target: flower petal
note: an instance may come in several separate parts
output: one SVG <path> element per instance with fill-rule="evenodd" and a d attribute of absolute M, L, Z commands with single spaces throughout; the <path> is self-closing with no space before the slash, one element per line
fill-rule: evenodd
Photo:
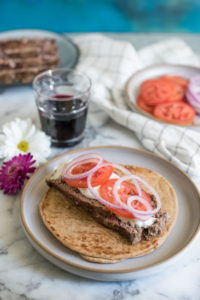
<path fill-rule="evenodd" d="M 0 136 L 0 158 L 5 158 L 6 160 L 10 159 L 14 156 L 25 153 L 18 148 L 19 143 L 24 141 L 28 143 L 28 151 L 31 152 L 35 159 L 37 160 L 36 165 L 38 165 L 45 162 L 47 157 L 49 156 L 51 151 L 50 146 L 51 146 L 50 142 L 50 138 L 43 131 L 37 130 L 34 124 L 32 124 L 31 119 L 21 120 L 23 119 L 16 118 L 15 120 L 7 123 L 3 125 L 2 129 L 2 133 Z"/>

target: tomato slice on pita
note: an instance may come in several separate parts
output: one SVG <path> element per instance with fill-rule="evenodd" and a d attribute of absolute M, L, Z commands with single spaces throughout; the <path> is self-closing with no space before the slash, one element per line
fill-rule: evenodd
<path fill-rule="evenodd" d="M 111 179 L 106 182 L 100 186 L 99 191 L 101 197 L 107 201 L 113 204 L 118 204 L 114 198 L 112 191 L 113 191 L 114 184 L 116 183 L 117 179 Z M 120 189 L 118 191 L 119 194 L 122 202 L 127 203 L 127 200 L 130 195 L 138 195 L 137 190 L 134 184 L 127 182 L 124 181 L 121 185 Z M 109 207 L 107 208 L 111 210 L 118 215 L 125 218 L 134 219 L 134 216 L 129 211 L 125 210 L 119 210 Z M 141 203 L 138 201 L 134 201 L 133 205 L 135 209 L 140 210 L 146 210 L 145 206 Z M 142 194 L 142 195 L 151 205 L 151 199 L 149 195 L 143 189 Z"/>

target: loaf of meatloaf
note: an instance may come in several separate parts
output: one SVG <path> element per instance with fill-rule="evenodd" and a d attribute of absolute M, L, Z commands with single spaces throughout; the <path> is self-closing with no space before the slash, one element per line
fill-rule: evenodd
<path fill-rule="evenodd" d="M 0 39 L 0 83 L 4 83 L 8 84 L 15 83 L 30 83 L 37 74 L 48 69 L 52 69 L 56 67 L 59 63 L 58 48 L 54 39 L 48 38 L 21 38 L 17 39 L 15 38 L 13 39 Z"/>

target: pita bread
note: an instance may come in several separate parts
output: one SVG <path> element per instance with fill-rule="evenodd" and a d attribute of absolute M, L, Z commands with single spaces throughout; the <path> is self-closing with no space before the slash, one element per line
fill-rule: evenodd
<path fill-rule="evenodd" d="M 54 188 L 49 188 L 40 204 L 40 212 L 43 222 L 53 235 L 67 247 L 77 252 L 85 259 L 89 261 L 101 263 L 113 263 L 128 258 L 145 255 L 153 251 L 163 244 L 167 238 L 175 223 L 177 215 L 177 203 L 175 191 L 169 182 L 160 175 L 148 169 L 140 167 L 126 166 L 132 173 L 136 174 L 147 181 L 156 189 L 160 196 L 162 203 L 162 211 L 168 213 L 169 219 L 165 231 L 159 236 L 154 238 L 149 241 L 143 240 L 133 245 L 132 245 L 124 238 L 117 233 L 97 223 L 88 213 L 77 207 L 63 194 Z"/>

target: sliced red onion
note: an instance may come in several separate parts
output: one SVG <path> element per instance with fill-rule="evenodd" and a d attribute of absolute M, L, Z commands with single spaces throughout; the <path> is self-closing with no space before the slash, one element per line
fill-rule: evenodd
<path fill-rule="evenodd" d="M 93 173 L 90 173 L 88 176 L 87 180 L 88 188 L 93 197 L 103 204 L 112 208 L 120 210 L 128 210 L 128 207 L 126 206 L 123 208 L 121 205 L 121 204 L 116 205 L 109 202 L 108 202 L 99 195 L 94 189 L 91 184 L 91 181 Z M 123 172 L 123 173 L 127 175 L 131 175 L 132 174 L 129 170 L 122 166 L 117 164 L 111 163 L 104 163 L 100 166 L 102 167 L 111 166 L 114 168 L 118 169 Z M 135 179 L 135 184 L 138 191 L 138 193 L 142 194 L 142 192 L 138 182 Z"/>
<path fill-rule="evenodd" d="M 200 107 L 198 107 L 198 106 L 193 100 L 188 97 L 187 98 L 187 103 L 194 108 L 195 112 L 198 114 L 200 114 Z"/>
<path fill-rule="evenodd" d="M 148 219 L 152 216 L 151 212 L 149 215 L 145 216 L 138 215 L 137 205 L 136 204 L 135 209 L 132 205 L 132 202 L 137 200 L 139 202 L 143 204 L 144 205 L 145 205 L 147 211 L 151 211 L 152 209 L 152 207 L 150 203 L 145 199 L 144 198 L 137 195 L 133 195 L 135 196 L 130 196 L 127 201 L 127 205 L 129 209 L 129 210 L 133 215 L 136 219 L 143 221 L 147 220 Z"/>
<path fill-rule="evenodd" d="M 114 166 L 112 167 L 120 170 L 126 175 L 132 175 L 132 174 L 129 170 L 122 166 L 114 163 L 105 163 L 101 166 L 111 165 Z M 139 196 L 142 196 L 142 190 L 137 180 L 135 179 L 133 180 L 137 190 Z"/>
<path fill-rule="evenodd" d="M 200 75 L 196 75 L 190 78 L 190 82 L 189 87 L 191 91 L 197 95 L 199 95 L 200 97 Z"/>
<path fill-rule="evenodd" d="M 102 165 L 103 161 L 103 157 L 99 155 L 94 153 L 92 153 L 88 154 L 82 155 L 71 161 L 63 170 L 62 175 L 67 179 L 81 179 L 86 177 L 90 174 L 94 172 Z M 79 174 L 72 174 L 72 170 L 76 167 L 81 164 L 87 163 L 89 162 L 93 162 L 98 163 L 93 168 L 86 172 Z"/>
<path fill-rule="evenodd" d="M 193 85 L 200 86 L 200 74 L 199 74 L 192 76 L 190 79 L 190 84 Z"/>
<path fill-rule="evenodd" d="M 189 86 L 186 93 L 186 98 L 188 96 L 189 97 L 195 102 L 198 104 L 200 104 L 200 96 L 196 95 Z"/>
<path fill-rule="evenodd" d="M 92 186 L 91 183 L 91 181 L 93 173 L 92 173 L 90 174 L 89 174 L 87 178 L 87 182 L 88 188 L 93 197 L 101 203 L 105 205 L 118 210 L 122 210 L 123 208 L 122 209 L 121 205 L 116 205 L 109 202 L 102 198 L 95 190 Z"/>
<path fill-rule="evenodd" d="M 157 193 L 154 188 L 141 178 L 138 176 L 132 174 L 129 170 L 122 166 L 117 164 L 111 163 L 103 163 L 103 157 L 94 153 L 82 155 L 73 160 L 64 168 L 63 172 L 63 176 L 67 179 L 81 179 L 87 177 L 88 188 L 93 197 L 103 204 L 109 207 L 119 210 L 125 210 L 131 212 L 136 219 L 144 221 L 154 214 L 160 209 L 161 205 L 160 199 Z M 113 194 L 118 204 L 113 204 L 107 201 L 100 196 L 91 185 L 92 176 L 98 169 L 102 167 L 106 167 L 107 166 L 111 166 L 114 168 L 118 169 L 123 172 L 124 176 L 118 179 L 115 184 L 113 190 Z M 118 194 L 118 189 L 122 181 L 129 180 L 129 179 L 133 181 L 137 189 L 138 195 L 130 196 L 128 199 L 127 204 L 123 203 L 120 198 Z M 142 197 L 142 190 L 138 181 L 140 181 L 147 186 L 150 191 L 152 192 L 155 197 L 157 204 L 156 209 L 152 210 L 152 208 L 148 201 Z M 80 164 L 88 163 L 89 162 L 95 162 L 96 166 L 90 170 L 84 173 L 80 174 L 72 174 L 73 169 Z M 136 200 L 144 204 L 148 211 L 140 211 L 135 208 L 131 205 L 134 200 Z"/>
<path fill-rule="evenodd" d="M 118 193 L 118 189 L 123 181 L 130 180 L 136 180 L 142 182 L 151 192 L 155 197 L 156 203 L 157 203 L 157 207 L 155 209 L 146 211 L 139 211 L 138 209 L 137 214 L 139 216 L 151 216 L 155 214 L 159 211 L 161 207 L 161 203 L 160 198 L 158 194 L 154 188 L 148 183 L 140 177 L 132 174 L 132 175 L 123 176 L 117 180 L 113 188 L 113 193 L 116 201 L 125 208 L 127 206 L 123 203 L 122 202 Z M 139 196 L 141 196 L 140 194 Z"/>
<path fill-rule="evenodd" d="M 200 87 L 196 87 L 196 86 L 190 84 L 188 87 L 188 89 L 192 92 L 190 93 L 195 94 L 195 96 L 199 98 L 200 96 Z"/>
<path fill-rule="evenodd" d="M 193 76 L 190 80 L 190 84 L 188 86 L 187 91 L 187 95 L 185 96 L 190 97 L 191 97 L 193 101 L 198 103 L 196 104 L 200 104 L 200 75 L 195 75 L 197 76 Z"/>
<path fill-rule="evenodd" d="M 195 95 L 191 93 L 189 89 L 188 88 L 186 95 L 186 99 L 189 104 L 195 109 L 196 113 L 200 114 L 200 98 L 199 101 L 197 97 L 195 97 Z"/>

